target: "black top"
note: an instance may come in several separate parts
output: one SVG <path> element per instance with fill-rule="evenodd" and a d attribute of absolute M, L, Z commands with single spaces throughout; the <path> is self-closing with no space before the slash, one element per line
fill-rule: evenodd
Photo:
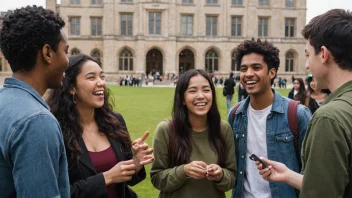
<path fill-rule="evenodd" d="M 224 88 L 226 91 L 226 95 L 233 95 L 234 93 L 234 88 L 236 85 L 235 79 L 233 78 L 229 78 L 225 80 L 224 84 Z"/>

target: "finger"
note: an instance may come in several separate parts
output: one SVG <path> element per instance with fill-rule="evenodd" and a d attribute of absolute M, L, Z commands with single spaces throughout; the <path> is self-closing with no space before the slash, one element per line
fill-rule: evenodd
<path fill-rule="evenodd" d="M 134 164 L 134 161 L 132 160 L 125 160 L 127 161 L 122 161 L 117 164 L 127 165 Z"/>
<path fill-rule="evenodd" d="M 140 147 L 139 148 L 144 150 L 148 149 L 148 144 L 146 143 L 142 143 L 144 144 L 136 144 Z"/>
<path fill-rule="evenodd" d="M 153 158 L 146 160 L 141 161 L 140 164 L 141 165 L 146 165 L 152 163 L 154 160 L 154 156 Z"/>
<path fill-rule="evenodd" d="M 132 142 L 132 146 L 133 145 L 139 144 L 141 138 L 139 138 L 135 140 Z"/>
<path fill-rule="evenodd" d="M 207 165 L 205 162 L 201 161 L 195 161 L 194 163 L 198 166 L 203 168 L 206 169 Z"/>
<path fill-rule="evenodd" d="M 146 131 L 142 137 L 140 139 L 139 143 L 144 142 L 149 135 L 149 131 Z"/>

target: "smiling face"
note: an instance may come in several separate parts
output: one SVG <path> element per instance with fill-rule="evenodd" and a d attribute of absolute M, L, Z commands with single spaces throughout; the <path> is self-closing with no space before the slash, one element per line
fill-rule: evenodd
<path fill-rule="evenodd" d="M 82 66 L 81 70 L 76 79 L 76 85 L 70 92 L 71 94 L 75 93 L 75 99 L 77 108 L 83 107 L 84 108 L 101 108 L 104 104 L 104 95 L 106 87 L 105 77 L 103 72 L 100 66 L 96 63 L 92 61 L 88 60 Z"/>
<path fill-rule="evenodd" d="M 300 84 L 298 80 L 294 80 L 294 82 L 293 86 L 296 91 L 299 91 L 300 88 Z"/>
<path fill-rule="evenodd" d="M 316 83 L 314 79 L 312 79 L 311 83 L 310 81 L 310 86 L 313 91 L 316 91 Z"/>
<path fill-rule="evenodd" d="M 273 79 L 274 78 L 276 73 L 275 68 L 270 69 L 269 73 L 268 70 L 268 66 L 265 62 L 262 55 L 256 53 L 252 53 L 245 55 L 242 57 L 240 70 L 240 79 L 241 83 L 244 87 L 249 95 L 260 95 L 263 93 L 267 92 L 269 89 L 271 92 L 271 79 Z"/>
<path fill-rule="evenodd" d="M 198 74 L 199 75 L 194 76 L 190 78 L 188 87 L 185 92 L 184 95 L 184 103 L 188 109 L 188 113 L 189 119 L 197 118 L 201 117 L 206 118 L 207 114 L 210 109 L 212 105 L 213 99 L 212 91 L 209 83 L 203 76 Z"/>

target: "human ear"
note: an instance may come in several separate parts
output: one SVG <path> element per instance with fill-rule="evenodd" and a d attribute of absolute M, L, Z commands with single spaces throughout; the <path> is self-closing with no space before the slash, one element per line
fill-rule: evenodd
<path fill-rule="evenodd" d="M 45 44 L 42 49 L 41 52 L 43 59 L 44 62 L 48 64 L 51 64 L 52 60 L 52 51 L 51 47 L 47 44 Z"/>

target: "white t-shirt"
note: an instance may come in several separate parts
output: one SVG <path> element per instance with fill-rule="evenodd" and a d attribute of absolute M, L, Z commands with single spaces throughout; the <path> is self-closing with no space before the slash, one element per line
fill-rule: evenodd
<path fill-rule="evenodd" d="M 272 105 L 262 110 L 254 110 L 249 103 L 248 112 L 248 122 L 247 143 L 246 160 L 246 164 L 244 182 L 244 198 L 272 198 L 271 193 L 268 181 L 264 180 L 259 173 L 254 161 L 250 160 L 248 156 L 255 153 L 259 157 L 267 157 L 266 129 L 266 125 L 267 117 L 270 113 Z"/>

